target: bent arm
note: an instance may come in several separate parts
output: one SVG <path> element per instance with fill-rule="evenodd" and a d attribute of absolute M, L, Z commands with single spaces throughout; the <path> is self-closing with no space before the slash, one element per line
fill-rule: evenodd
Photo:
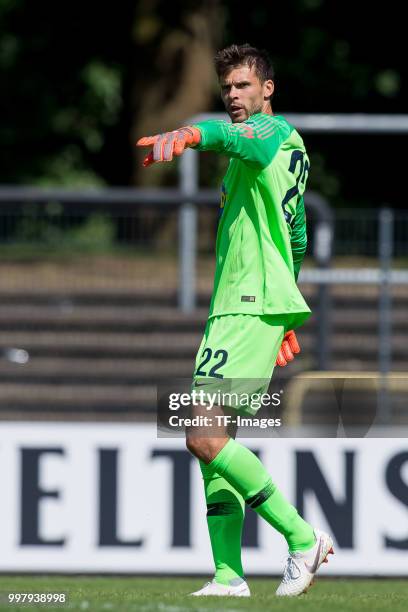
<path fill-rule="evenodd" d="M 307 246 L 306 218 L 305 213 L 304 200 L 302 196 L 296 206 L 296 214 L 291 235 L 291 246 L 294 268 L 295 281 L 297 281 L 302 263 L 304 258 Z"/>

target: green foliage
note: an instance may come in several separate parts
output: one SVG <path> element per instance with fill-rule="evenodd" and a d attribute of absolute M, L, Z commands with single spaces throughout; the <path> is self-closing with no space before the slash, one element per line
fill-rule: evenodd
<path fill-rule="evenodd" d="M 91 214 L 84 223 L 77 227 L 69 230 L 64 235 L 63 239 L 65 245 L 72 245 L 72 247 L 83 252 L 107 251 L 111 249 L 114 243 L 115 228 L 111 220 L 105 216 L 100 214 Z"/>
<path fill-rule="evenodd" d="M 79 107 L 75 105 L 63 107 L 56 110 L 52 120 L 52 126 L 56 133 L 71 139 L 76 139 L 82 143 L 85 148 L 91 152 L 99 152 L 104 144 L 104 128 L 114 125 L 118 120 L 122 104 L 121 89 L 121 76 L 119 67 L 108 66 L 99 61 L 92 61 L 81 70 L 80 81 L 84 86 L 84 94 L 81 99 L 81 103 Z"/>
<path fill-rule="evenodd" d="M 108 7 L 99 7 L 96 25 L 94 7 L 86 3 L 31 3 L 26 0 L 0 0 L 0 89 L 8 94 L 0 102 L 0 138 L 2 145 L 0 152 L 0 183 L 25 183 L 41 185 L 102 186 L 108 183 L 109 170 L 106 166 L 107 149 L 112 147 L 112 132 L 118 128 L 123 110 L 123 50 L 126 45 L 125 27 L 130 9 L 129 4 L 114 12 Z M 127 141 L 118 155 L 123 157 L 128 154 Z"/>
<path fill-rule="evenodd" d="M 83 220 L 79 222 L 73 219 L 70 223 L 63 214 L 63 208 L 58 202 L 49 202 L 44 212 L 39 213 L 35 207 L 29 206 L 25 207 L 23 218 L 17 225 L 16 230 L 11 242 L 13 250 L 16 254 L 20 250 L 25 253 L 28 247 L 34 247 L 44 253 L 51 253 L 55 255 L 62 253 L 89 253 L 110 252 L 114 246 L 115 228 L 113 221 L 108 217 L 99 213 L 93 213 Z"/>
<path fill-rule="evenodd" d="M 334 198 L 339 196 L 341 187 L 339 179 L 333 170 L 327 167 L 327 162 L 323 154 L 312 150 L 310 154 L 310 165 L 311 169 L 310 174 L 310 179 L 308 182 L 308 188 L 312 189 L 327 198 L 329 202 Z"/>
<path fill-rule="evenodd" d="M 401 85 L 401 81 L 400 74 L 394 70 L 389 69 L 380 72 L 376 75 L 375 82 L 376 88 L 381 95 L 388 97 L 395 97 L 400 91 Z"/>
<path fill-rule="evenodd" d="M 156 98 L 170 100 L 176 87 L 182 88 L 180 62 L 166 63 L 159 54 L 165 35 L 189 30 L 189 19 L 197 6 L 214 6 L 212 0 L 139 1 L 125 0 L 112 7 L 110 3 L 99 3 L 97 13 L 93 2 L 34 2 L 27 0 L 0 0 L 0 138 L 0 183 L 77 187 L 128 184 L 134 174 L 130 135 L 136 133 L 139 105 L 147 89 L 160 82 L 164 71 L 170 72 L 169 89 L 158 88 Z M 273 101 L 275 113 L 405 113 L 406 83 L 405 55 L 401 52 L 406 26 L 401 3 L 388 1 L 387 10 L 367 11 L 366 4 L 345 0 L 334 9 L 329 0 L 305 0 L 276 4 L 255 0 L 245 8 L 245 19 L 235 0 L 226 0 L 219 5 L 219 27 L 223 29 L 223 45 L 246 41 L 270 51 L 276 70 L 276 91 Z M 338 206 L 380 205 L 385 202 L 394 207 L 404 207 L 399 181 L 389 180 L 395 173 L 395 160 L 404 158 L 403 137 L 371 136 L 321 136 L 305 134 L 305 140 L 312 162 L 309 186 L 319 190 Z M 223 160 L 203 167 L 202 186 L 216 186 L 222 174 Z M 202 110 L 224 110 L 216 88 L 212 108 Z M 164 179 L 174 185 L 177 180 L 176 165 Z"/>
<path fill-rule="evenodd" d="M 42 174 L 33 178 L 32 184 L 41 187 L 64 186 L 71 189 L 75 188 L 102 187 L 106 186 L 105 180 L 86 164 L 82 150 L 78 145 L 70 144 L 63 149 L 51 158 L 45 162 L 46 171 Z"/>

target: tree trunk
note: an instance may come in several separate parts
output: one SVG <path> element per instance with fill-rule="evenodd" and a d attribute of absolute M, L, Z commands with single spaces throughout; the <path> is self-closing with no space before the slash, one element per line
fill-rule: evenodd
<path fill-rule="evenodd" d="M 220 42 L 223 28 L 223 11 L 220 7 L 218 0 L 197 0 L 193 2 L 181 2 L 171 3 L 172 13 L 172 20 L 176 19 L 178 23 L 170 25 L 169 20 L 162 16 L 160 1 L 152 13 L 152 2 L 147 2 L 140 7 L 135 26 L 138 55 L 137 77 L 134 83 L 132 105 L 134 109 L 131 130 L 131 139 L 133 144 L 141 137 L 175 129 L 184 125 L 194 115 L 208 110 L 216 89 L 216 77 L 213 65 L 213 57 Z M 175 164 L 157 164 L 146 170 L 140 165 L 147 151 L 134 148 L 134 166 L 132 181 L 136 186 L 157 185 L 171 182 L 169 172 L 174 178 Z M 163 11 L 169 10 L 168 5 L 163 7 Z M 140 65 L 140 60 L 145 61 L 145 65 Z"/>

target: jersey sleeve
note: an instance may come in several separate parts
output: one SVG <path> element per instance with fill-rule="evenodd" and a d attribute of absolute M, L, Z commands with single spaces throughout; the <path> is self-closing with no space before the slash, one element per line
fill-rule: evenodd
<path fill-rule="evenodd" d="M 278 120 L 271 117 L 262 116 L 235 124 L 224 121 L 205 121 L 193 125 L 201 131 L 201 142 L 196 148 L 200 150 L 212 150 L 241 160 L 250 165 L 263 168 L 269 165 L 277 152 L 281 144 L 290 134 L 291 128 L 288 124 L 284 125 Z"/>
<path fill-rule="evenodd" d="M 291 235 L 291 247 L 293 260 L 295 280 L 297 281 L 306 250 L 307 244 L 306 219 L 305 213 L 304 200 L 302 196 L 296 206 L 296 214 Z"/>

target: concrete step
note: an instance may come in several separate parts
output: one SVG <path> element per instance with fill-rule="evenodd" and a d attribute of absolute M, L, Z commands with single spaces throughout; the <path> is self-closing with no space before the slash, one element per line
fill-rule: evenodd
<path fill-rule="evenodd" d="M 173 287 L 169 288 L 165 286 L 148 287 L 139 286 L 136 280 L 131 289 L 122 289 L 95 287 L 87 291 L 82 288 L 77 289 L 73 287 L 56 289 L 45 286 L 37 289 L 28 283 L 26 287 L 15 290 L 0 289 L 0 302 L 4 305 L 41 305 L 58 304 L 67 302 L 73 302 L 78 305 L 122 305 L 170 306 L 174 308 L 177 306 L 177 289 Z M 209 301 L 210 295 L 206 293 L 200 296 L 200 300 Z"/>
<path fill-rule="evenodd" d="M 108 411 L 117 412 L 139 411 L 143 412 L 156 410 L 157 400 L 157 389 L 155 385 L 150 385 L 129 387 L 125 386 L 91 385 L 84 386 L 66 385 L 29 384 L 25 385 L 6 383 L 0 385 L 0 411 L 16 410 L 45 411 L 55 412 L 60 411 L 89 411 L 102 412 Z"/>
<path fill-rule="evenodd" d="M 154 333 L 149 334 L 124 332 L 118 333 L 76 332 L 53 332 L 37 333 L 32 331 L 20 332 L 0 332 L 0 352 L 10 347 L 16 347 L 24 349 L 31 355 L 37 356 L 56 355 L 62 356 L 105 357 L 116 357 L 120 356 L 124 358 L 156 356 L 167 356 L 188 357 L 196 352 L 202 337 L 202 333 L 179 333 L 175 338 L 174 334 Z"/>
<path fill-rule="evenodd" d="M 122 305 L 169 306 L 176 307 L 178 300 L 178 287 L 159 282 L 154 285 L 144 284 L 135 278 L 133 284 L 128 288 L 117 288 L 113 286 L 104 286 L 103 281 L 97 286 L 93 286 L 86 290 L 79 286 L 62 284 L 59 288 L 45 285 L 40 287 L 34 287 L 32 275 L 27 277 L 31 282 L 19 284 L 17 289 L 0 287 L 0 303 L 12 305 L 24 304 L 28 305 L 56 303 L 63 302 L 67 300 L 72 301 L 79 305 Z M 329 293 L 335 304 L 339 307 L 343 304 L 354 303 L 362 308 L 369 304 L 378 303 L 379 287 L 375 285 L 351 285 L 343 284 L 330 286 Z M 390 291 L 393 301 L 396 305 L 406 303 L 408 299 L 408 285 L 393 285 Z M 212 281 L 206 290 L 200 288 L 202 284 L 198 277 L 199 288 L 197 292 L 197 305 L 208 309 L 212 290 Z M 318 297 L 318 286 L 304 283 L 299 285 L 302 293 L 308 302 L 313 303 Z"/>
<path fill-rule="evenodd" d="M 142 332 L 163 331 L 171 332 L 182 331 L 191 331 L 199 328 L 204 329 L 208 313 L 208 309 L 198 309 L 193 313 L 185 314 L 174 308 L 166 306 L 162 307 L 154 306 L 150 307 L 142 306 L 79 306 L 69 301 L 53 305 L 0 305 L 0 330 L 9 331 L 23 329 L 31 329 L 38 332 L 49 331 L 90 331 L 94 330 L 103 331 L 138 331 Z"/>
<path fill-rule="evenodd" d="M 338 357 L 334 354 L 331 360 L 330 369 L 340 371 L 354 372 L 377 371 L 379 367 L 378 354 L 373 354 L 370 360 L 367 356 L 363 359 L 356 358 L 354 354 L 350 353 L 348 357 L 345 355 Z M 391 367 L 392 372 L 407 372 L 407 359 L 401 359 L 393 356 Z"/>
<path fill-rule="evenodd" d="M 185 331 L 203 330 L 208 314 L 208 309 L 200 308 L 191 313 L 185 314 L 174 308 L 153 306 L 83 306 L 66 301 L 53 305 L 0 305 L 0 331 L 34 330 L 38 332 L 51 331 L 88 331 L 97 330 L 103 332 L 125 331 L 150 333 L 156 331 L 171 333 Z M 375 330 L 379 324 L 378 311 L 374 309 L 363 310 L 350 307 L 333 310 L 331 321 L 334 330 L 345 331 L 350 329 Z M 400 330 L 408 330 L 408 319 L 405 306 L 399 306 L 392 309 L 392 324 Z M 316 310 L 307 324 L 307 328 L 312 328 L 319 324 L 319 314 Z"/>
<path fill-rule="evenodd" d="M 25 364 L 17 364 L 4 359 L 0 359 L 0 390 L 2 383 L 18 382 L 22 384 L 34 383 L 39 384 L 68 384 L 89 385 L 95 384 L 106 385 L 117 384 L 127 385 L 156 384 L 162 380 L 173 380 L 177 378 L 191 378 L 194 368 L 194 359 L 174 359 L 170 360 L 148 359 L 103 359 L 99 358 L 91 359 L 48 358 L 34 357 Z"/>
<path fill-rule="evenodd" d="M 159 332 L 150 333 L 108 332 L 104 333 L 92 332 L 47 332 L 39 333 L 30 330 L 15 332 L 0 332 L 0 353 L 11 347 L 23 348 L 32 356 L 49 356 L 53 355 L 77 357 L 120 357 L 125 358 L 148 357 L 152 356 L 166 358 L 171 356 L 179 358 L 187 358 L 195 355 L 202 337 L 203 330 L 192 332 L 167 333 Z M 374 356 L 378 350 L 378 338 L 375 334 L 353 333 L 337 334 L 332 338 L 332 348 L 337 356 L 347 351 L 355 355 Z M 406 335 L 394 331 L 392 335 L 392 351 L 395 356 L 408 355 L 408 345 Z M 304 351 L 313 351 L 316 344 L 316 336 L 302 327 L 298 334 Z"/>

